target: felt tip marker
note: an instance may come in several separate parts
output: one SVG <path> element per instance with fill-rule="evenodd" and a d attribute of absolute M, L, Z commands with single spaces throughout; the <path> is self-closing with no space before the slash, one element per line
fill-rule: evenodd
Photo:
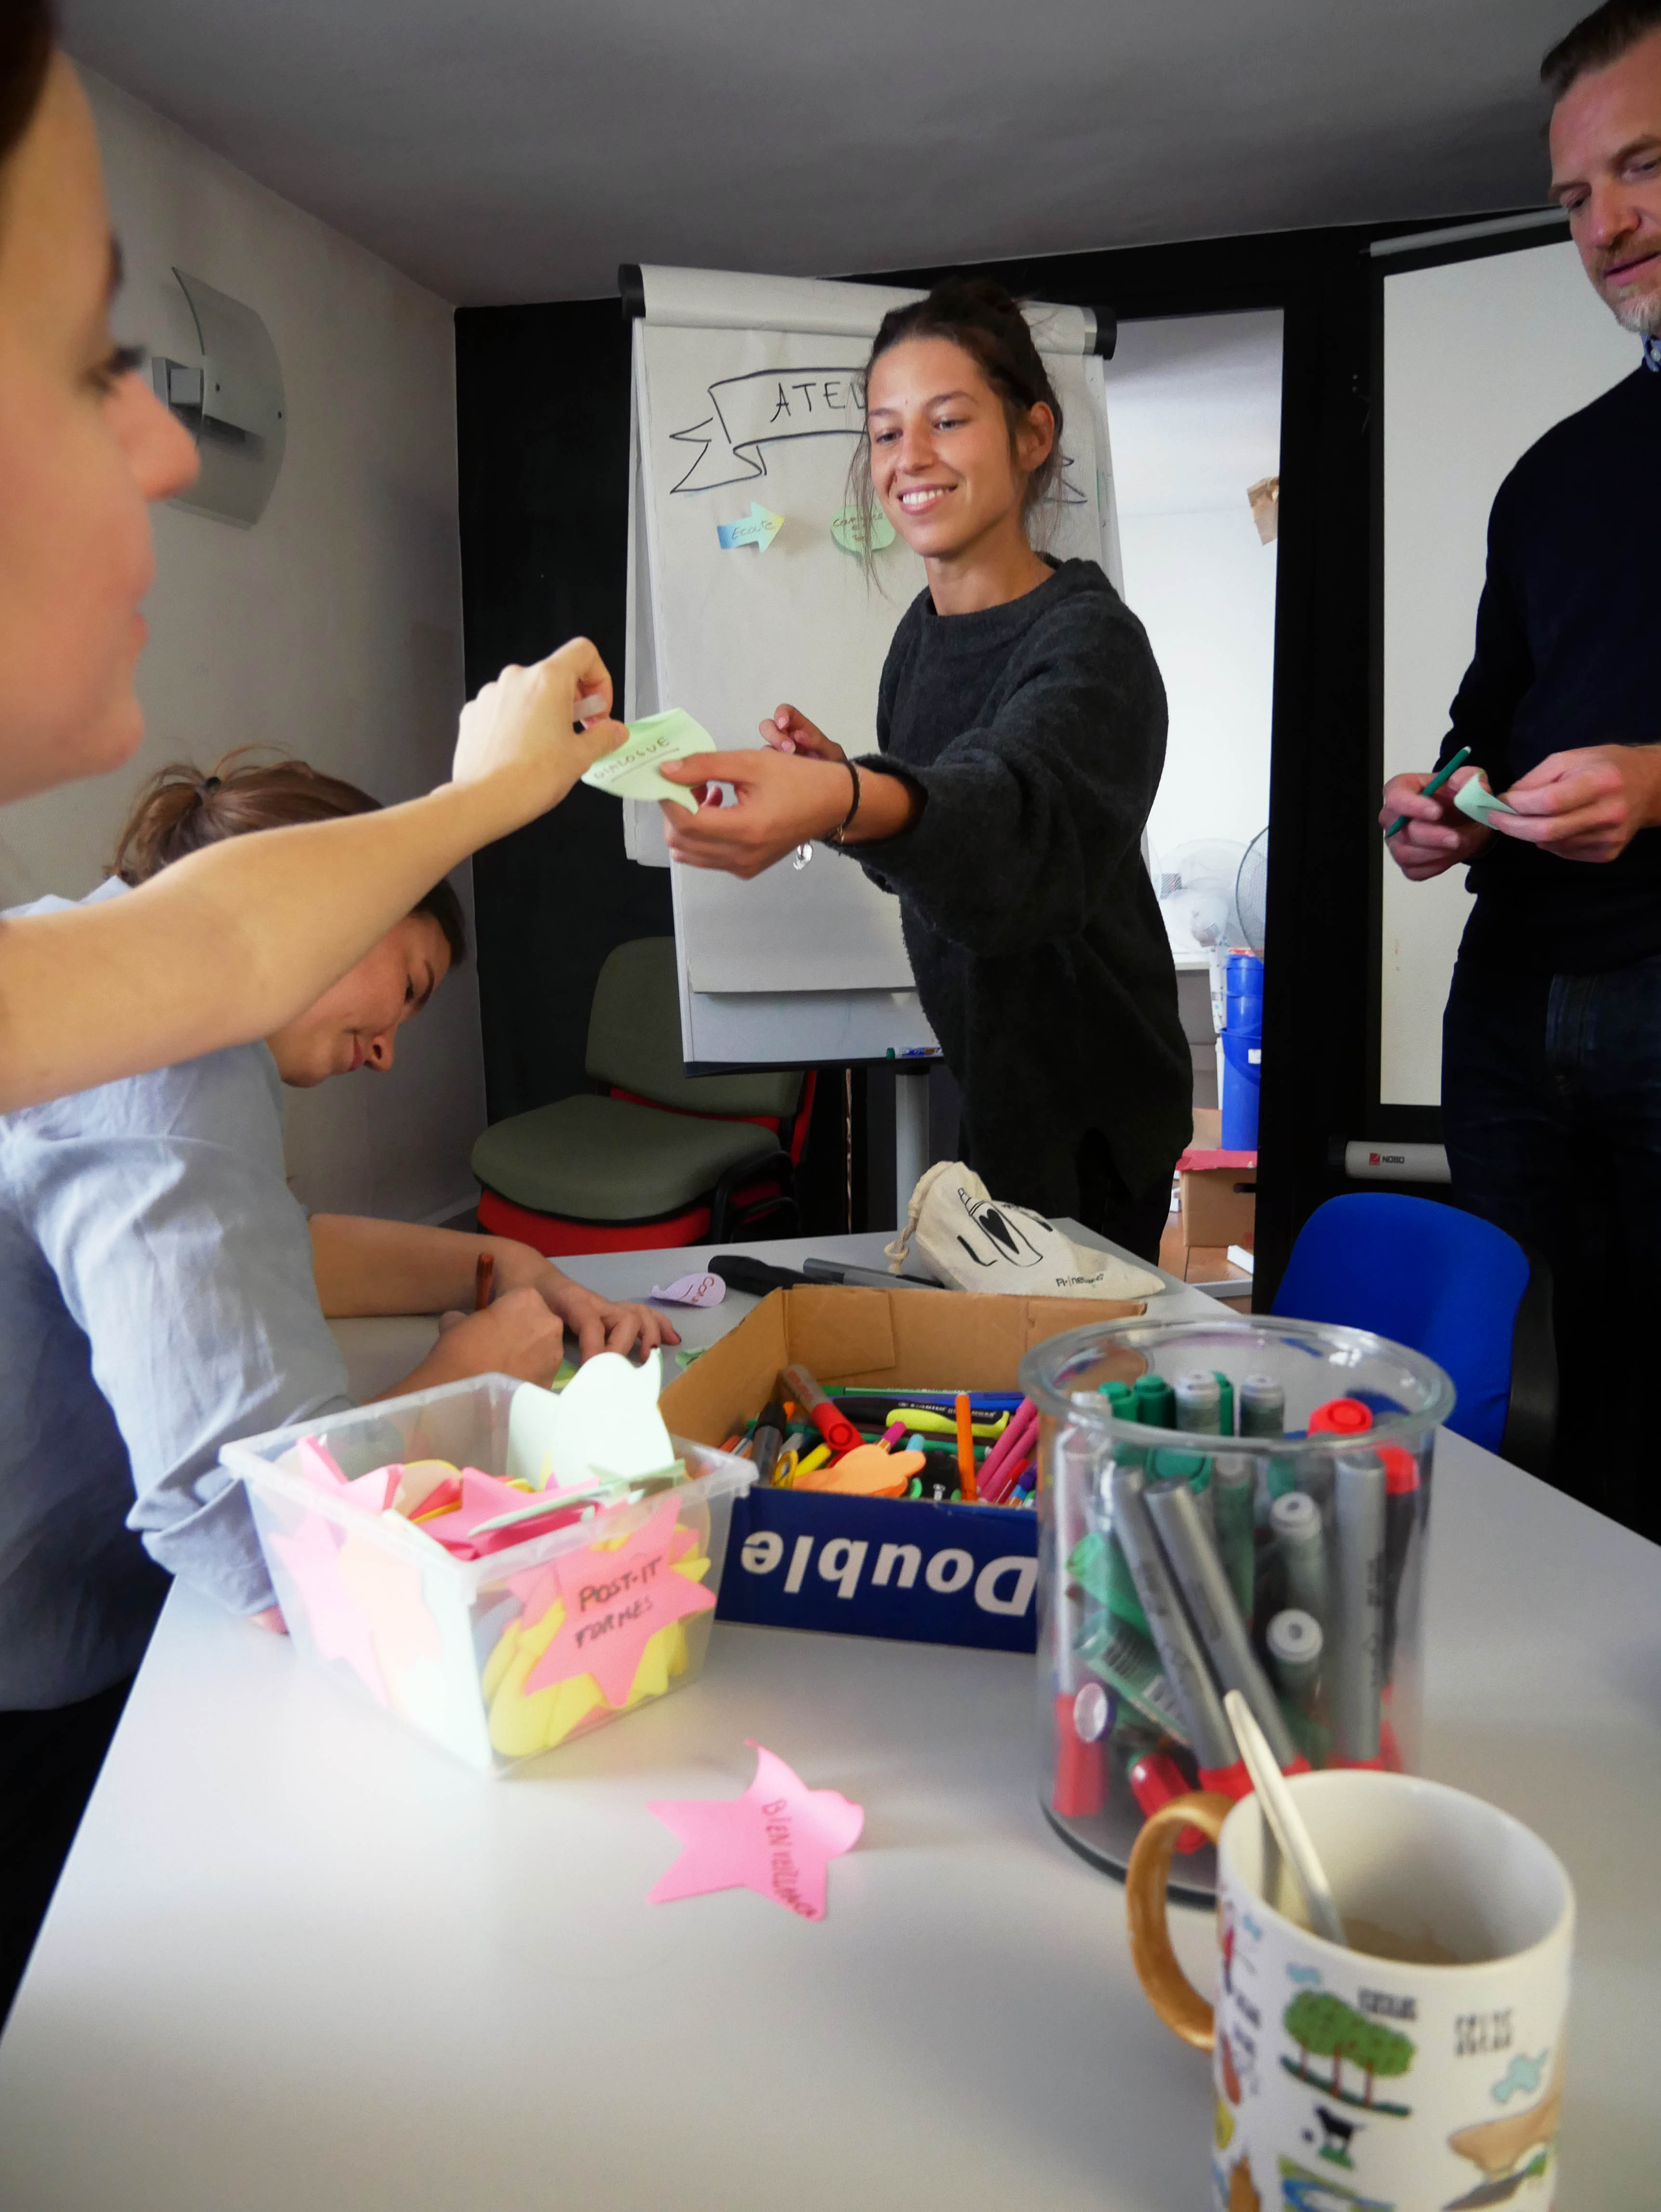
<path fill-rule="evenodd" d="M 769 1403 L 759 1418 L 751 1438 L 751 1455 L 761 1481 L 770 1486 L 774 1470 L 782 1449 L 787 1424 L 782 1407 L 776 1401 Z"/>
<path fill-rule="evenodd" d="M 851 1450 L 862 1441 L 857 1428 L 834 1404 L 811 1373 L 798 1364 L 785 1368 L 781 1379 L 787 1393 L 818 1431 L 832 1452 L 838 1454 Z"/>
<path fill-rule="evenodd" d="M 1175 1405 L 1175 1425 L 1182 1431 L 1211 1434 L 1221 1434 L 1221 1392 L 1218 1377 L 1208 1370 L 1196 1370 L 1177 1375 L 1172 1386 Z"/>
<path fill-rule="evenodd" d="M 1337 1462 L 1335 1489 L 1335 1576 L 1333 1632 L 1328 1656 L 1327 1679 L 1335 1765 L 1379 1765 L 1385 1573 L 1386 1472 L 1378 1453 L 1367 1451 L 1346 1454 Z"/>
<path fill-rule="evenodd" d="M 1100 1619 L 1079 1644 L 1079 1653 L 1130 1711 L 1186 1747 L 1189 1743 L 1187 1719 L 1166 1678 L 1160 1670 L 1157 1650 L 1145 1636 Z"/>
<path fill-rule="evenodd" d="M 1269 1519 L 1281 1566 L 1286 1604 L 1311 1615 L 1319 1623 L 1325 1622 L 1329 1601 L 1325 1540 L 1320 1511 L 1314 1500 L 1303 1492 L 1291 1491 L 1273 1501 Z"/>
<path fill-rule="evenodd" d="M 1235 1602 L 1243 1620 L 1249 1625 L 1252 1620 L 1255 1569 L 1255 1526 L 1256 1490 L 1254 1462 L 1248 1455 L 1220 1453 L 1212 1462 L 1211 1498 L 1217 1546 Z"/>
<path fill-rule="evenodd" d="M 1167 1428 L 1175 1427 L 1175 1395 L 1171 1383 L 1162 1376 L 1150 1372 L 1137 1378 L 1133 1389 L 1138 1421 L 1143 1425 Z"/>
<path fill-rule="evenodd" d="M 1265 1635 L 1265 1643 L 1276 1684 L 1285 1698 L 1307 1711 L 1319 1682 L 1324 1640 L 1320 1624 L 1312 1615 L 1298 1608 L 1287 1608 L 1273 1616 Z"/>
<path fill-rule="evenodd" d="M 1276 1377 L 1263 1374 L 1250 1374 L 1243 1378 L 1239 1390 L 1239 1426 L 1242 1436 L 1278 1436 L 1284 1433 L 1285 1416 L 1285 1390 Z"/>
<path fill-rule="evenodd" d="M 1421 788 L 1420 797 L 1430 797 L 1439 792 L 1456 771 L 1469 757 L 1470 747 L 1461 748 Z M 1384 832 L 1386 841 L 1396 835 L 1407 825 L 1410 817 L 1404 813 L 1396 817 Z"/>
<path fill-rule="evenodd" d="M 955 1417 L 958 1465 L 963 1497 L 966 1503 L 976 1501 L 978 1497 L 970 1401 L 967 1394 L 959 1394 L 956 1399 Z"/>
<path fill-rule="evenodd" d="M 1179 1485 L 1147 1492 L 1145 1502 L 1162 1547 L 1216 1675 L 1226 1688 L 1239 1691 L 1251 1709 L 1282 1771 L 1296 1771 L 1301 1760 L 1271 1687 L 1258 1662 L 1221 1565 L 1190 1490 Z"/>
<path fill-rule="evenodd" d="M 1150 1518 L 1144 1478 L 1138 1470 L 1118 1466 L 1112 1473 L 1110 1490 L 1113 1531 L 1123 1548 L 1165 1677 L 1181 1710 L 1204 1785 L 1236 1798 L 1250 1793 L 1250 1784 L 1195 1632 L 1184 1612 Z"/>
<path fill-rule="evenodd" d="M 1402 1589 L 1415 1530 L 1418 1524 L 1423 1497 L 1417 1463 L 1413 1453 L 1403 1446 L 1384 1446 L 1379 1452 L 1386 1470 L 1384 1631 L 1384 1670 L 1386 1681 L 1391 1678 Z"/>

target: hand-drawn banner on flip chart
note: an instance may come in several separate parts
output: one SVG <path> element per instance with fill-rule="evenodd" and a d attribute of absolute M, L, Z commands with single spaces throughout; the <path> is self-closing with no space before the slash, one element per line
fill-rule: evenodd
<path fill-rule="evenodd" d="M 672 494 L 702 491 L 768 475 L 764 446 L 782 441 L 864 434 L 866 414 L 865 384 L 861 368 L 843 367 L 761 370 L 713 382 L 706 387 L 713 413 L 689 428 L 670 433 L 671 442 L 695 445 L 700 449 L 691 466 L 671 488 Z M 1074 459 L 1063 453 L 1061 480 L 1053 496 L 1059 506 L 1086 504 L 1086 495 L 1070 477 Z"/>
<path fill-rule="evenodd" d="M 767 475 L 764 446 L 781 440 L 862 434 L 865 424 L 864 383 L 858 364 L 835 367 L 785 370 L 767 369 L 721 380 L 707 386 L 713 414 L 687 428 L 671 433 L 671 441 L 699 447 L 691 467 L 672 488 L 672 493 L 704 490 Z"/>

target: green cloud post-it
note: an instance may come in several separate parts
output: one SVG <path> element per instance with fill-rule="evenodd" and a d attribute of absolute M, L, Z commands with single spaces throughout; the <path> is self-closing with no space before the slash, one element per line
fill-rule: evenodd
<path fill-rule="evenodd" d="M 1481 826 L 1488 827 L 1490 817 L 1496 813 L 1514 814 L 1517 811 L 1486 787 L 1477 776 L 1472 775 L 1462 787 L 1453 799 L 1456 807 Z"/>
<path fill-rule="evenodd" d="M 672 709 L 628 724 L 630 736 L 623 744 L 594 763 L 581 779 L 585 784 L 621 799 L 672 800 L 696 813 L 697 806 L 690 789 L 667 781 L 657 772 L 663 763 L 718 750 L 712 736 L 684 710 Z"/>

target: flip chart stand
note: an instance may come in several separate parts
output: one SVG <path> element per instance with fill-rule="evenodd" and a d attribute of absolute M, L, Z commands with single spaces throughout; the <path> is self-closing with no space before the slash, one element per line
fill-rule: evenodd
<path fill-rule="evenodd" d="M 912 1192 L 929 1164 L 929 1063 L 897 1069 L 895 1089 L 895 1154 L 897 1227 L 904 1225 Z"/>

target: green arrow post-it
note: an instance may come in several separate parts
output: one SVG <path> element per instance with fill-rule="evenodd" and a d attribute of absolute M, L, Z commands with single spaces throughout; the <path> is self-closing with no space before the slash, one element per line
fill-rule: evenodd
<path fill-rule="evenodd" d="M 830 528 L 835 543 L 847 552 L 859 556 L 866 549 L 867 517 L 859 507 L 849 506 L 839 511 L 833 519 Z M 896 532 L 887 516 L 880 507 L 873 507 L 869 514 L 869 547 L 873 552 L 883 550 L 895 542 Z"/>
<path fill-rule="evenodd" d="M 671 709 L 628 724 L 629 737 L 623 744 L 594 763 L 581 779 L 585 784 L 621 799 L 671 800 L 696 813 L 697 805 L 690 789 L 667 781 L 658 771 L 663 763 L 718 750 L 712 736 L 683 709 Z"/>
<path fill-rule="evenodd" d="M 1495 814 L 1514 815 L 1517 811 L 1484 785 L 1475 775 L 1466 781 L 1453 799 L 1456 807 L 1481 826 L 1488 826 L 1491 817 Z"/>
<path fill-rule="evenodd" d="M 753 547 L 759 552 L 765 552 L 783 525 L 784 518 L 752 501 L 748 516 L 731 524 L 717 524 L 718 543 L 722 550 L 731 550 Z"/>

